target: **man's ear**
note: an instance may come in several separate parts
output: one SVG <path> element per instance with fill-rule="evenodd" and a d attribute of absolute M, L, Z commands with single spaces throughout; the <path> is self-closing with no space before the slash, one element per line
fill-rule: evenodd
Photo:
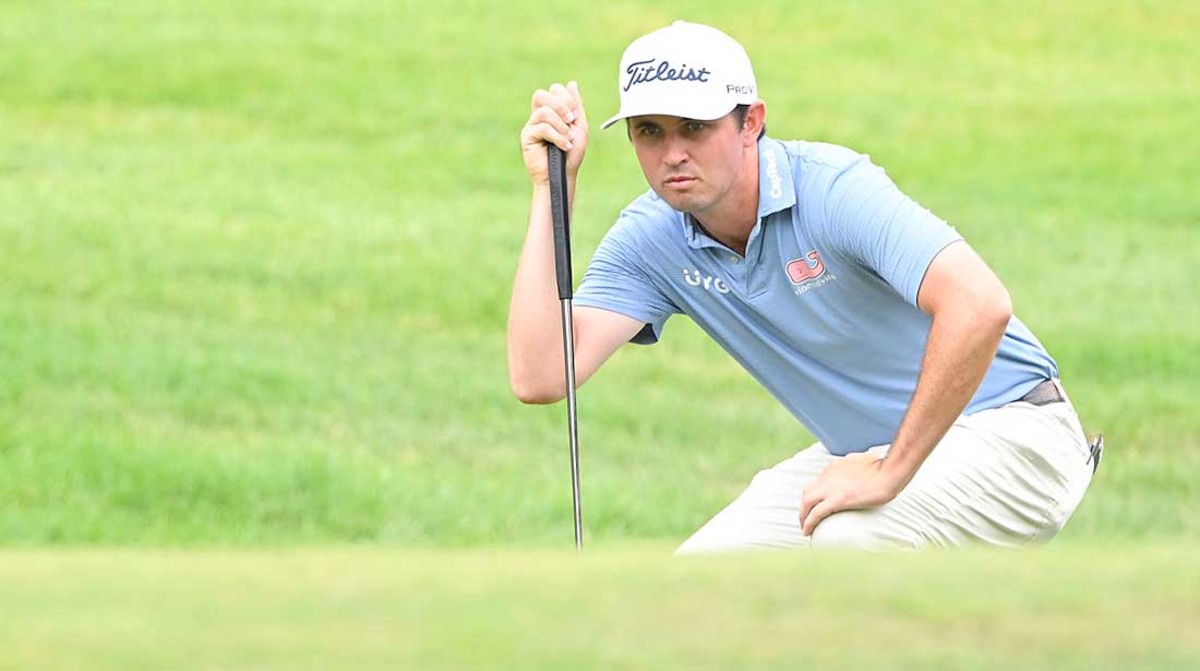
<path fill-rule="evenodd" d="M 742 133 L 744 143 L 748 146 L 756 143 L 765 126 L 766 112 L 766 104 L 761 100 L 756 100 L 748 109 Z"/>

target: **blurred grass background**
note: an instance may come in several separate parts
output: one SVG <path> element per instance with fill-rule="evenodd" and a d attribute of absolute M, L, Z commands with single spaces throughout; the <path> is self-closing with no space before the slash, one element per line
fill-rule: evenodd
<path fill-rule="evenodd" d="M 508 294 L 527 214 L 528 189 L 516 142 L 533 88 L 577 78 L 595 124 L 616 108 L 615 67 L 628 41 L 679 16 L 717 24 L 745 43 L 756 65 L 772 136 L 837 142 L 870 153 L 906 191 L 957 226 L 1008 283 L 1019 314 L 1048 346 L 1087 425 L 1108 433 L 1108 460 L 1064 538 L 1200 537 L 1200 417 L 1194 411 L 1200 374 L 1200 191 L 1195 137 L 1200 9 L 1195 3 L 1150 2 L 782 3 L 611 3 L 598 7 L 468 2 L 26 2 L 0 3 L 0 537 L 5 544 L 234 544 L 378 541 L 428 547 L 558 543 L 571 537 L 564 409 L 522 407 L 507 390 L 503 336 Z M 756 471 L 809 444 L 811 437 L 682 317 L 671 322 L 663 345 L 625 350 L 580 393 L 586 523 L 594 540 L 681 539 L 730 499 Z M 621 207 L 646 188 L 623 133 L 594 131 L 575 212 L 576 258 L 580 268 Z"/>

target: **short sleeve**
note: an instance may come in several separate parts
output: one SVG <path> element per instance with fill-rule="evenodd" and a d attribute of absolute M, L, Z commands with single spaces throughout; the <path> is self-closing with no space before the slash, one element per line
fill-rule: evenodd
<path fill-rule="evenodd" d="M 963 238 L 951 226 L 901 192 L 881 167 L 873 164 L 867 156 L 862 156 L 838 173 L 830 184 L 826 207 L 827 233 L 832 243 L 846 255 L 875 272 L 911 304 L 916 305 L 919 289 L 930 264 L 940 251 L 950 244 Z"/>
<path fill-rule="evenodd" d="M 652 280 L 647 272 L 631 234 L 631 221 L 622 218 L 607 233 L 591 260 L 574 298 L 574 305 L 598 308 L 622 314 L 647 325 L 630 341 L 639 344 L 652 344 L 657 342 L 667 319 L 680 311 Z"/>

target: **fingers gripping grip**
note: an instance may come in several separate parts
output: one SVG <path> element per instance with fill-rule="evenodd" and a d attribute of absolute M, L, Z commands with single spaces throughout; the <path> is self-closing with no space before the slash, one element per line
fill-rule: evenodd
<path fill-rule="evenodd" d="M 564 152 L 555 145 L 547 145 L 552 218 L 554 242 L 557 287 L 560 300 L 572 298 L 572 277 L 568 199 L 567 194 L 567 182 L 566 159 Z"/>

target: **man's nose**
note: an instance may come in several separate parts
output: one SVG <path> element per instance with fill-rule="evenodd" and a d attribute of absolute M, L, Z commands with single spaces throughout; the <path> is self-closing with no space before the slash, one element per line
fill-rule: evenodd
<path fill-rule="evenodd" d="M 677 137 L 668 137 L 666 141 L 666 149 L 663 156 L 663 162 L 670 167 L 675 167 L 687 161 L 688 155 L 686 143 Z"/>

